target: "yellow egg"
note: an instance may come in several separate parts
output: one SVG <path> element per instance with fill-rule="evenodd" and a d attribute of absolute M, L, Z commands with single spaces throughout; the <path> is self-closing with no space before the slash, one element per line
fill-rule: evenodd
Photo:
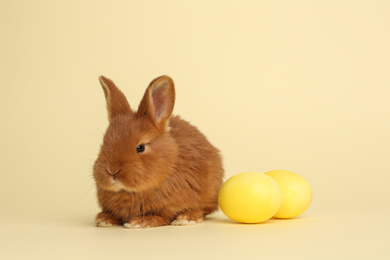
<path fill-rule="evenodd" d="M 275 170 L 264 173 L 270 176 L 277 181 L 281 188 L 283 193 L 283 197 L 282 204 L 280 208 L 273 217 L 276 218 L 292 218 L 297 216 L 303 213 L 309 206 L 311 202 L 312 198 L 312 192 L 311 188 L 309 184 L 304 178 L 297 174 L 289 171 L 281 170 Z"/>
<path fill-rule="evenodd" d="M 282 202 L 282 190 L 276 181 L 272 178 L 264 173 L 250 172 L 238 174 L 230 178 L 224 183 L 219 192 L 218 200 L 221 210 L 230 218 L 238 222 L 247 223 L 259 223 L 267 220 L 273 216 L 278 210 Z"/>

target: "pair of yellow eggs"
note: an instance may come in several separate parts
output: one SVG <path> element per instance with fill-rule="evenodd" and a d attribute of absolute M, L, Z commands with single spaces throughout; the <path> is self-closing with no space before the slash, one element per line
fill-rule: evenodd
<path fill-rule="evenodd" d="M 274 170 L 265 173 L 249 172 L 238 174 L 227 180 L 220 189 L 218 200 L 221 209 L 230 219 L 243 223 L 259 223 L 267 220 L 272 217 L 285 219 L 295 217 L 303 213 L 310 205 L 312 198 L 312 191 L 310 186 L 304 178 L 297 174 L 289 171 L 281 170 Z"/>

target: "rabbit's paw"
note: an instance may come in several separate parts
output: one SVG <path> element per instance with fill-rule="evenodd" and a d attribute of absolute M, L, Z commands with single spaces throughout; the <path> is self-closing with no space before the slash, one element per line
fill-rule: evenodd
<path fill-rule="evenodd" d="M 192 225 L 203 222 L 204 220 L 204 213 L 201 211 L 198 211 L 194 212 L 184 212 L 179 214 L 174 221 L 171 222 L 171 225 L 180 226 Z"/>
<path fill-rule="evenodd" d="M 156 227 L 169 224 L 169 223 L 160 216 L 157 216 L 151 215 L 149 216 L 145 216 L 133 217 L 129 223 L 124 223 L 124 227 L 131 229 L 138 229 Z"/>
<path fill-rule="evenodd" d="M 101 212 L 97 214 L 95 222 L 97 227 L 111 227 L 119 225 L 119 222 L 111 216 L 109 214 L 102 212 Z"/>

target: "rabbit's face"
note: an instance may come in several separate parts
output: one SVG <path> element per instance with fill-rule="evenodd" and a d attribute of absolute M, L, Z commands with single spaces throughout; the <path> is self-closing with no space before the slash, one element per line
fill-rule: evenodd
<path fill-rule="evenodd" d="M 168 132 L 160 133 L 154 124 L 150 121 L 133 113 L 124 115 L 120 115 L 112 119 L 104 137 L 99 156 L 94 165 L 94 177 L 99 188 L 106 190 L 115 191 L 125 190 L 131 192 L 139 192 L 155 188 L 171 174 L 177 154 L 177 147 L 174 141 Z"/>

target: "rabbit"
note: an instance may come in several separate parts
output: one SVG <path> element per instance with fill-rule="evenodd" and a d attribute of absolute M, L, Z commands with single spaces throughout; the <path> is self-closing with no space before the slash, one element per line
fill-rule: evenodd
<path fill-rule="evenodd" d="M 194 126 L 177 116 L 172 114 L 175 101 L 175 90 L 173 80 L 168 76 L 162 76 L 155 79 L 148 86 L 136 112 L 132 110 L 125 96 L 110 79 L 102 76 L 99 79 L 105 95 L 108 113 L 109 125 L 104 136 L 100 151 L 93 167 L 93 174 L 97 189 L 97 198 L 102 211 L 98 213 L 95 220 L 98 227 L 106 227 L 122 225 L 131 229 L 156 227 L 167 225 L 190 225 L 203 222 L 206 215 L 218 210 L 218 192 L 223 183 L 224 171 L 220 151 L 210 143 L 204 135 Z"/>

